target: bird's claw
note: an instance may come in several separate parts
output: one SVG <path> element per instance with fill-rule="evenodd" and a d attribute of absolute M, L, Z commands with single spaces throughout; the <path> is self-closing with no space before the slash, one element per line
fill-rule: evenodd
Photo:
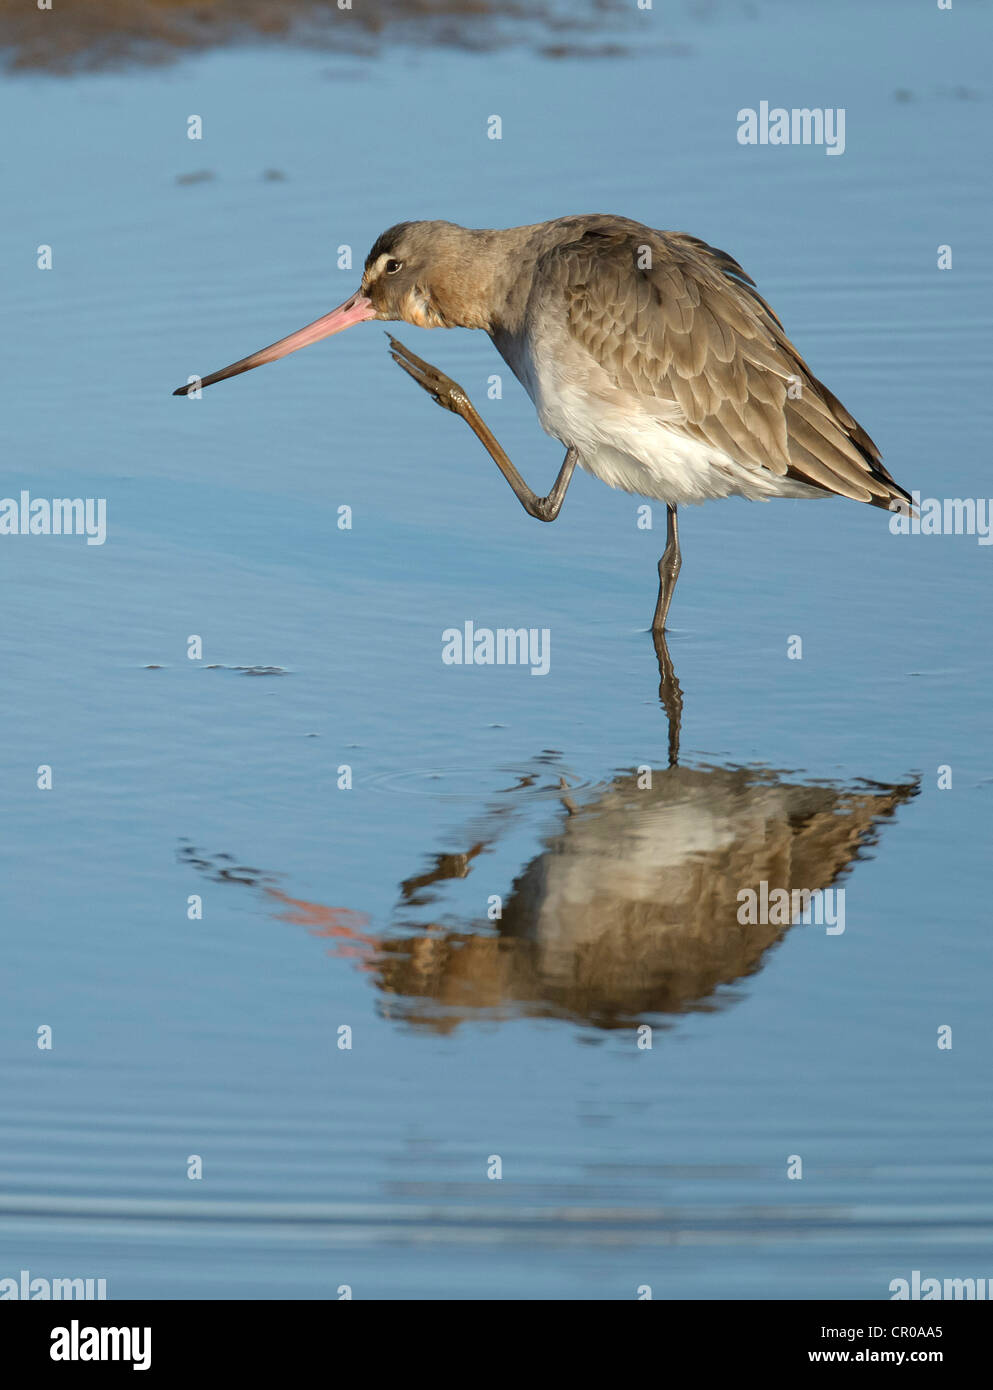
<path fill-rule="evenodd" d="M 467 400 L 464 390 L 449 377 L 417 356 L 391 335 L 389 335 L 391 358 L 409 374 L 431 397 L 436 404 L 454 413 L 460 413 L 460 408 Z"/>

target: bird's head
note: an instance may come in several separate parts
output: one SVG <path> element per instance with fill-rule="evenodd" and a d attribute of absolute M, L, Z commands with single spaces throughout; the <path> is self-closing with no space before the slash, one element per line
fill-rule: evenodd
<path fill-rule="evenodd" d="M 483 235 L 447 222 L 425 221 L 396 224 L 380 235 L 367 256 L 359 289 L 336 309 L 287 337 L 227 367 L 174 391 L 179 396 L 258 367 L 367 320 L 402 321 L 421 327 L 451 327 L 488 328 L 473 253 L 473 239 Z"/>
<path fill-rule="evenodd" d="M 472 242 L 478 234 L 444 221 L 401 222 L 380 235 L 367 256 L 359 293 L 370 301 L 379 320 L 406 322 L 421 327 L 485 327 L 472 303 L 479 273 Z"/>

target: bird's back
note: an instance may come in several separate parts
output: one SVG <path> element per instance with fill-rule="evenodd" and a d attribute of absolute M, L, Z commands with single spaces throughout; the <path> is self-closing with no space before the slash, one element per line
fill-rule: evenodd
<path fill-rule="evenodd" d="M 591 214 L 514 230 L 525 234 L 517 251 L 518 272 L 492 338 L 530 393 L 546 430 L 579 449 L 583 465 L 612 485 L 677 503 L 735 494 L 758 498 L 836 494 L 883 507 L 908 496 L 884 467 L 874 442 L 834 395 L 811 372 L 749 276 L 732 257 L 687 234 L 654 230 L 626 218 Z"/>

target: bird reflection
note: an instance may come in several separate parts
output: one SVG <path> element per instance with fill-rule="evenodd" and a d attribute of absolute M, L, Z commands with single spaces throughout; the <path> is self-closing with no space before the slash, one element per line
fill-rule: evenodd
<path fill-rule="evenodd" d="M 676 677 L 674 668 L 667 644 L 664 630 L 654 630 L 652 634 L 659 671 L 659 699 L 666 714 L 668 725 L 668 764 L 671 768 L 678 763 L 683 701 L 682 690 Z"/>
<path fill-rule="evenodd" d="M 740 923 L 741 890 L 759 891 L 762 883 L 791 891 L 825 889 L 835 884 L 877 837 L 880 824 L 917 791 L 917 783 L 849 789 L 799 782 L 772 771 L 744 768 L 676 766 L 647 777 L 644 771 L 620 776 L 571 809 L 563 807 L 541 850 L 516 877 L 497 923 L 472 923 L 464 930 L 428 930 L 384 938 L 376 968 L 377 985 L 395 999 L 393 1013 L 445 1031 L 478 1010 L 567 1017 L 603 1028 L 628 1026 L 648 1016 L 719 1006 L 723 989 L 758 971 L 767 952 L 790 930 L 790 925 Z M 443 881 L 451 856 L 444 856 L 418 883 Z"/>
<path fill-rule="evenodd" d="M 717 1009 L 734 997 L 731 986 L 759 971 L 770 950 L 792 929 L 791 922 L 745 923 L 739 920 L 743 889 L 825 890 L 837 884 L 877 840 L 882 826 L 918 791 L 918 783 L 833 785 L 763 768 L 678 765 L 681 696 L 664 648 L 658 659 L 670 729 L 669 767 L 624 771 L 605 784 L 583 790 L 569 789 L 547 753 L 467 822 L 465 842 L 435 855 L 400 883 L 393 922 L 374 928 L 362 912 L 291 897 L 276 876 L 182 844 L 180 860 L 219 882 L 247 884 L 263 895 L 274 915 L 330 940 L 332 954 L 352 958 L 377 991 L 384 1014 L 444 1033 L 471 1018 L 525 1015 L 561 1018 L 608 1030 L 693 1009 Z M 493 882 L 480 883 L 478 915 L 443 923 L 419 920 L 434 908 L 446 882 L 472 877 L 478 857 L 493 848 L 515 815 L 537 797 L 548 817 L 539 851 L 523 866 L 504 896 L 496 921 L 486 911 Z"/>

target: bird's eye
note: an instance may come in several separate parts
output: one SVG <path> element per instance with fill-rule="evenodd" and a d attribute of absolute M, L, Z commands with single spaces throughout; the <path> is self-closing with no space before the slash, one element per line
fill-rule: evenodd
<path fill-rule="evenodd" d="M 395 259 L 389 259 L 386 263 L 385 268 L 385 272 L 390 275 L 398 273 L 401 270 L 403 262 Z"/>

